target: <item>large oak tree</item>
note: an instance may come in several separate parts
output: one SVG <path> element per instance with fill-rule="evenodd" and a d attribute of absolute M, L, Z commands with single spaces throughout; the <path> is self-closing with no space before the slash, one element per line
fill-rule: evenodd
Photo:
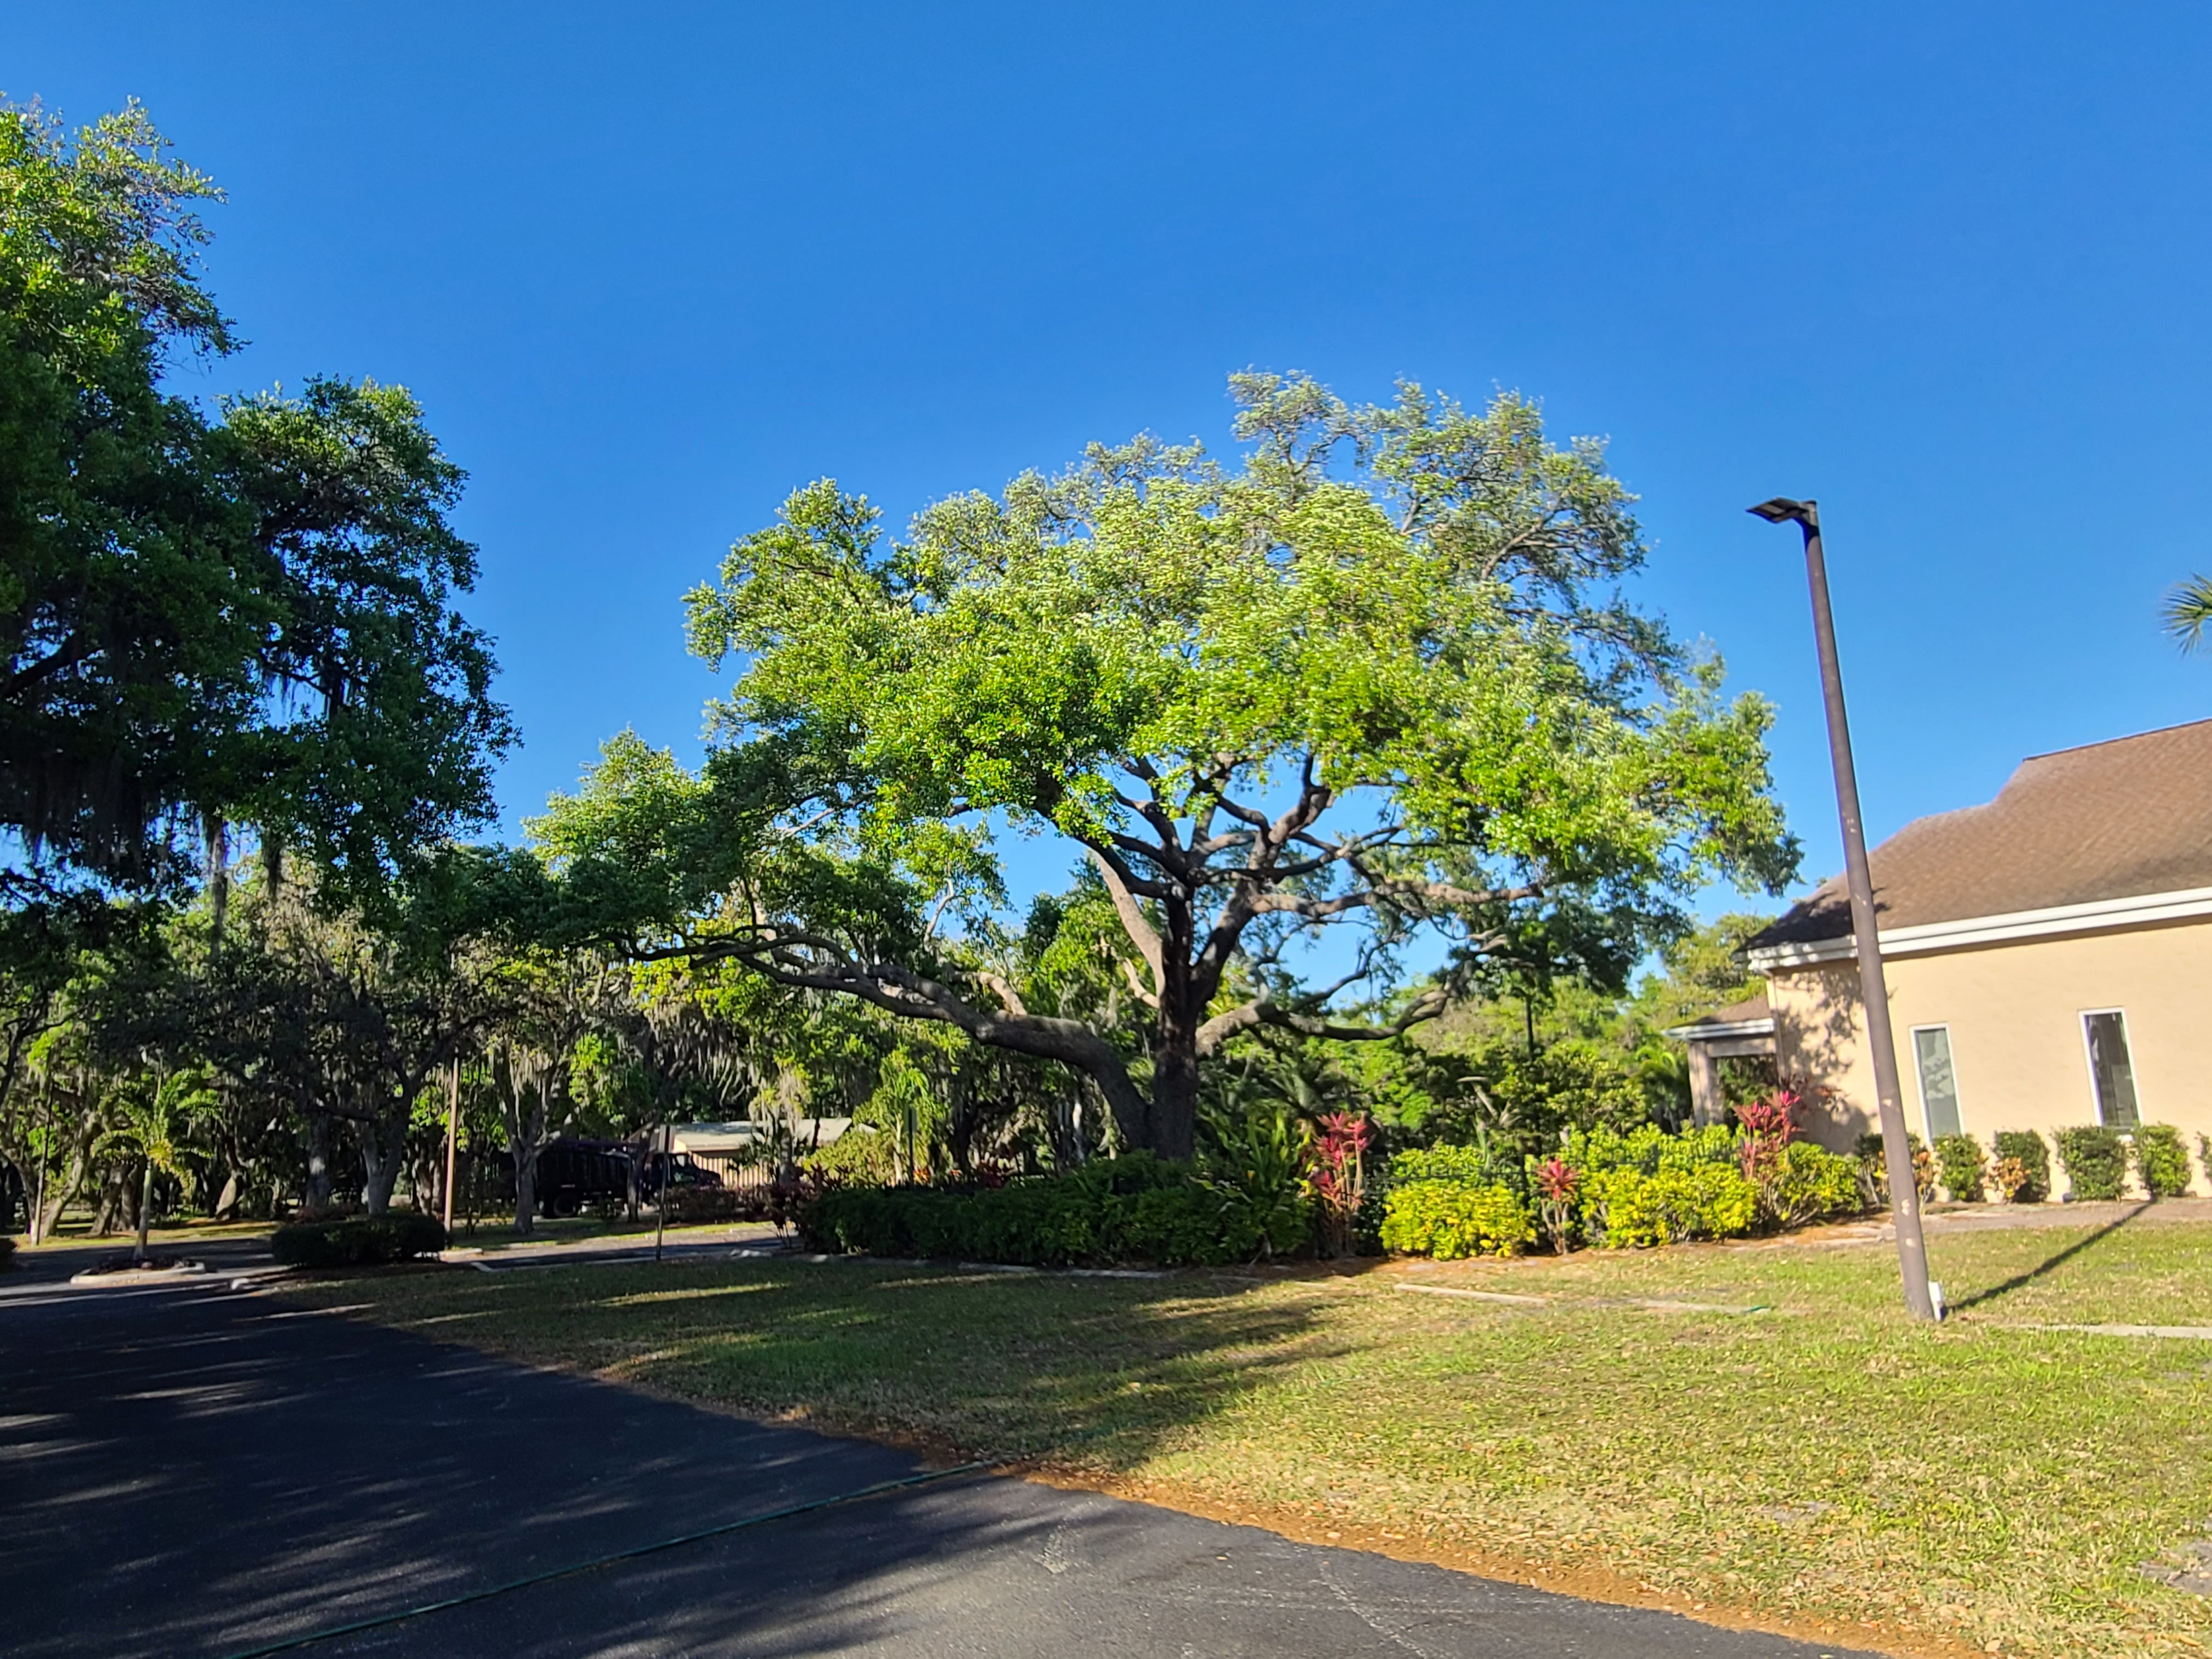
<path fill-rule="evenodd" d="M 1391 405 L 1353 409 L 1309 379 L 1236 376 L 1237 463 L 1149 439 L 1091 449 L 1069 471 L 937 503 L 890 543 L 868 501 L 825 481 L 799 491 L 688 600 L 693 651 L 743 672 L 712 714 L 715 750 L 698 778 L 629 738 L 536 828 L 558 861 L 640 916 L 634 949 L 735 959 L 786 985 L 849 994 L 996 1047 L 1067 1063 L 1097 1083 L 1128 1144 L 1189 1156 L 1201 1067 L 1237 1035 L 1266 1024 L 1342 1039 L 1392 1036 L 1439 1012 L 1466 971 L 1549 932 L 1599 933 L 1626 950 L 1679 924 L 1685 897 L 1713 878 L 1778 890 L 1796 858 L 1770 791 L 1762 700 L 1721 700 L 1718 663 L 1686 650 L 1618 591 L 1646 553 L 1626 495 L 1593 442 L 1550 445 L 1533 404 L 1506 395 L 1476 414 L 1407 385 Z M 993 958 L 993 827 L 1066 838 L 1092 865 L 1120 921 L 1117 965 L 1142 1013 L 1138 1053 L 1093 1020 L 1036 1011 Z M 1405 985 L 1406 951 L 1423 934 L 1442 940 L 1445 970 Z"/>

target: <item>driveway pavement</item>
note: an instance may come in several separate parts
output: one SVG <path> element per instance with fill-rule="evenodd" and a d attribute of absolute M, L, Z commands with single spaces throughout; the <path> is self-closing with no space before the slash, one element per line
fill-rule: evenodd
<path fill-rule="evenodd" d="M 761 1425 L 230 1290 L 228 1278 L 191 1287 L 87 1289 L 10 1274 L 0 1296 L 0 1649 L 17 1659 L 240 1655 L 690 1534 L 914 1477 L 922 1466 L 888 1449 Z M 764 1656 L 1424 1656 L 1503 1659 L 1784 1659 L 1844 1652 L 1710 1628 L 1662 1613 L 1589 1603 L 1108 1498 L 971 1473 L 845 1501 L 294 1649 L 307 1655 Z"/>

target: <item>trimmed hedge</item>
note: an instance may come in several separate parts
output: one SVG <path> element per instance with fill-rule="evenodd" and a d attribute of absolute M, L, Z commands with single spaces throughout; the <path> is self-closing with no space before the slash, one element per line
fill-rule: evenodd
<path fill-rule="evenodd" d="M 817 1197 L 799 1213 L 798 1231 L 810 1247 L 825 1253 L 973 1260 L 1042 1267 L 1141 1262 L 1160 1266 L 1224 1265 L 1298 1251 L 1311 1241 L 1311 1206 L 1298 1198 L 1264 1203 L 1231 1183 L 1209 1180 L 1188 1167 L 1137 1153 L 1095 1162 L 1073 1174 L 1016 1180 L 1000 1188 L 967 1191 L 918 1187 L 835 1188 Z"/>
<path fill-rule="evenodd" d="M 1557 1157 L 1576 1177 L 1565 1214 L 1546 1224 L 1563 1224 L 1567 1243 L 1636 1249 L 1695 1238 L 1729 1238 L 1770 1227 L 1790 1228 L 1835 1216 L 1855 1214 L 1863 1207 L 1856 1162 L 1808 1141 L 1776 1146 L 1717 1124 L 1673 1134 L 1650 1124 L 1623 1133 L 1604 1128 L 1567 1133 Z M 1399 1153 L 1392 1159 L 1379 1242 L 1388 1249 L 1446 1256 L 1513 1253 L 1534 1241 L 1540 1160 L 1530 1156 L 1520 1170 L 1504 1171 L 1479 1147 L 1443 1146 Z"/>
<path fill-rule="evenodd" d="M 2128 1147 L 2118 1132 L 2105 1126 L 2083 1126 L 2056 1131 L 2054 1137 L 2060 1162 L 2067 1176 L 2073 1200 L 2086 1201 L 2119 1200 L 2124 1190 L 2129 1163 Z"/>
<path fill-rule="evenodd" d="M 1997 1160 L 2015 1159 L 2027 1174 L 2027 1183 L 2017 1192 L 2013 1201 L 2025 1203 L 2041 1202 L 2050 1196 L 2051 1189 L 2050 1149 L 2043 1137 L 2035 1131 L 1998 1131 L 1992 1139 Z"/>
<path fill-rule="evenodd" d="M 1444 1144 L 1425 1148 L 1413 1148 L 1396 1152 L 1389 1160 L 1389 1177 L 1394 1182 L 1448 1182 L 1474 1185 L 1510 1184 L 1505 1168 L 1481 1146 Z"/>
<path fill-rule="evenodd" d="M 1869 1206 L 1886 1206 L 1889 1204 L 1888 1176 L 1884 1136 L 1878 1130 L 1860 1134 L 1853 1144 L 1863 1193 Z M 1923 1203 L 1932 1200 L 1937 1187 L 1937 1165 L 1936 1157 L 1917 1133 L 1907 1133 L 1907 1144 L 1913 1168 L 1916 1190 Z"/>
<path fill-rule="evenodd" d="M 289 1265 L 318 1268 L 384 1264 L 437 1253 L 446 1248 L 448 1236 L 437 1218 L 412 1212 L 394 1212 L 381 1217 L 299 1223 L 278 1228 L 271 1240 L 271 1250 L 276 1261 Z"/>
<path fill-rule="evenodd" d="M 1561 1156 L 1577 1169 L 1593 1175 L 1626 1169 L 1650 1176 L 1665 1170 L 1689 1171 L 1705 1166 L 1736 1167 L 1740 1162 L 1736 1133 L 1725 1125 L 1708 1125 L 1671 1133 L 1654 1124 L 1644 1124 L 1624 1133 L 1601 1127 L 1586 1133 L 1572 1132 L 1566 1137 Z"/>
<path fill-rule="evenodd" d="M 1978 1141 L 1970 1135 L 1960 1133 L 1938 1137 L 1934 1146 L 1942 1186 L 1955 1202 L 1981 1202 L 1984 1195 L 1985 1156 Z"/>
<path fill-rule="evenodd" d="M 2140 1125 L 2134 1133 L 2133 1155 L 2136 1174 L 2148 1195 L 2154 1200 L 2184 1195 L 2193 1179 L 2189 1156 L 2179 1129 L 2167 1124 Z"/>

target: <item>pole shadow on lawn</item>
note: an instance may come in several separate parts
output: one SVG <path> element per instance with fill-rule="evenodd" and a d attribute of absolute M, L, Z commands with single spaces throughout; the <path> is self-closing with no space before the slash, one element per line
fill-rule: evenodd
<path fill-rule="evenodd" d="M 2110 1238 L 2141 1214 L 2141 1206 L 2076 1238 L 2031 1268 L 1951 1304 L 1954 1312 L 1986 1306 L 2043 1279 L 2063 1266 Z"/>

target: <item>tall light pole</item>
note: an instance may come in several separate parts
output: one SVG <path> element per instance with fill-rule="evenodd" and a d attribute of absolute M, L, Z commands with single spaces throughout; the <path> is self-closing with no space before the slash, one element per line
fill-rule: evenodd
<path fill-rule="evenodd" d="M 453 1190 L 456 1170 L 458 1111 L 459 1087 L 459 1061 L 457 1054 L 453 1061 L 449 1076 L 449 1112 L 443 1188 L 442 1223 L 450 1247 L 454 1196 Z"/>
<path fill-rule="evenodd" d="M 1777 497 L 1747 510 L 1771 523 L 1796 521 L 1802 532 L 1845 861 L 1856 948 L 1905 1303 L 1915 1319 L 1938 1320 L 1929 1279 L 1915 1171 L 1905 1121 L 1850 737 L 1816 502 Z"/>
<path fill-rule="evenodd" d="M 666 1203 L 672 1159 L 672 1121 L 664 1123 L 656 1222 L 655 1262 L 663 1261 L 666 1214 Z"/>

